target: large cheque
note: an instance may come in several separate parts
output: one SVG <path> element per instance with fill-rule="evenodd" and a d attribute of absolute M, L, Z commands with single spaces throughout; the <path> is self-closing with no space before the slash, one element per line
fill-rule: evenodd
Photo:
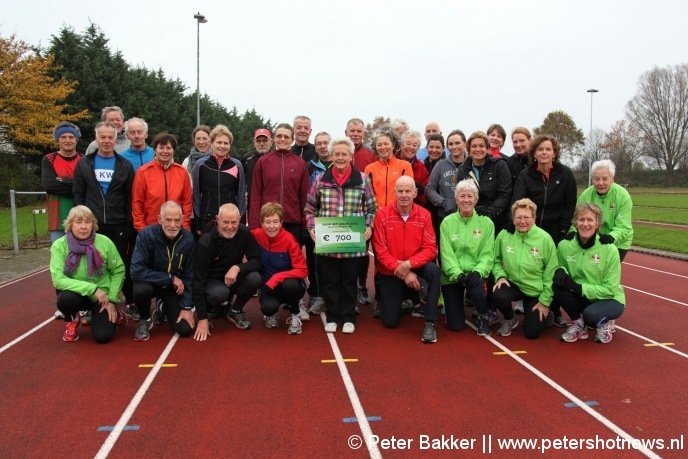
<path fill-rule="evenodd" d="M 315 217 L 315 254 L 365 252 L 366 248 L 365 233 L 365 218 L 362 216 L 353 216 L 349 217 Z"/>

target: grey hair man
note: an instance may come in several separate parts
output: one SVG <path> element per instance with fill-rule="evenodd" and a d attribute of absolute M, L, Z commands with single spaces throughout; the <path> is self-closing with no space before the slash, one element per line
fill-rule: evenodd
<path fill-rule="evenodd" d="M 116 130 L 116 140 L 114 148 L 115 152 L 120 153 L 129 148 L 131 144 L 123 131 L 124 125 L 124 115 L 122 109 L 118 106 L 107 106 L 102 109 L 101 116 L 101 121 L 109 123 L 115 126 Z M 97 142 L 94 140 L 88 147 L 85 153 L 87 155 L 94 152 L 98 147 Z"/>

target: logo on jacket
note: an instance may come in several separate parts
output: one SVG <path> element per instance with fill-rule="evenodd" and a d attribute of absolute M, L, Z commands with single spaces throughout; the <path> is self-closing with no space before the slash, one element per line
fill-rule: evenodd
<path fill-rule="evenodd" d="M 472 233 L 473 237 L 477 239 L 481 238 L 482 234 L 482 232 L 480 229 L 476 228 L 477 229 L 474 229 Z"/>
<path fill-rule="evenodd" d="M 513 247 L 511 246 L 507 246 L 506 249 L 506 253 L 510 253 L 511 254 L 515 253 L 515 251 Z"/>
<path fill-rule="evenodd" d="M 530 254 L 535 257 L 538 257 L 540 254 L 540 252 L 538 248 L 536 247 L 532 247 L 530 250 Z"/>
<path fill-rule="evenodd" d="M 575 263 L 576 259 L 576 257 L 575 256 L 567 255 L 566 258 L 567 263 Z"/>
<path fill-rule="evenodd" d="M 599 254 L 596 253 L 592 255 L 591 259 L 591 263 L 594 264 L 598 264 L 601 262 L 601 258 L 600 258 Z"/>

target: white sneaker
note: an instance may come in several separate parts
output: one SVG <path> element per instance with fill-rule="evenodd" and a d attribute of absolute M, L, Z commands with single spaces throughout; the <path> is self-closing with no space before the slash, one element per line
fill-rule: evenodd
<path fill-rule="evenodd" d="M 328 333 L 335 333 L 337 329 L 338 324 L 335 322 L 329 322 L 325 324 L 324 330 Z"/>
<path fill-rule="evenodd" d="M 298 314 L 292 314 L 287 320 L 287 324 L 289 325 L 288 330 L 288 334 L 292 335 L 293 334 L 302 334 L 302 324 Z"/>
<path fill-rule="evenodd" d="M 309 300 L 309 308 L 308 312 L 312 315 L 320 315 L 325 309 L 325 305 L 324 301 L 322 297 L 314 297 Z"/>
<path fill-rule="evenodd" d="M 309 321 L 310 319 L 310 315 L 309 315 L 307 306 L 305 307 L 300 306 L 299 309 L 298 318 L 302 321 Z"/>
<path fill-rule="evenodd" d="M 343 324 L 342 331 L 343 333 L 347 334 L 351 334 L 355 332 L 355 324 L 350 322 L 346 322 Z"/>
<path fill-rule="evenodd" d="M 264 322 L 266 327 L 269 328 L 278 328 L 279 326 L 279 313 L 276 313 L 271 316 L 263 316 Z"/>
<path fill-rule="evenodd" d="M 57 319 L 64 319 L 65 317 L 63 313 L 59 310 L 56 310 L 54 314 L 54 318 Z"/>

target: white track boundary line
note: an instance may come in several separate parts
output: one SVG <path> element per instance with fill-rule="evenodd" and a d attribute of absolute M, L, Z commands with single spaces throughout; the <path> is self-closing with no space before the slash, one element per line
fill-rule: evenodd
<path fill-rule="evenodd" d="M 688 354 L 682 352 L 665 345 L 652 339 L 639 334 L 623 327 L 617 325 L 614 327 L 618 330 L 621 330 L 625 332 L 642 340 L 655 345 L 666 350 L 688 359 Z"/>
<path fill-rule="evenodd" d="M 564 396 L 603 425 L 621 437 L 630 442 L 634 442 L 635 438 L 607 418 L 591 408 L 580 399 L 529 363 L 514 353 L 508 348 L 490 336 L 485 336 L 485 338 L 513 359 L 555 390 Z M 647 447 L 643 446 L 636 450 L 649 458 L 656 459 L 662 458 Z M 475 326 L 467 320 L 466 322 L 472 329 L 476 330 Z"/>
<path fill-rule="evenodd" d="M 688 279 L 688 276 L 683 275 L 669 272 L 652 268 L 647 267 L 627 262 L 623 262 L 623 264 L 630 266 L 648 270 L 668 275 L 670 275 L 683 278 Z"/>
<path fill-rule="evenodd" d="M 130 420 L 141 401 L 148 390 L 171 351 L 179 338 L 179 334 L 175 333 L 168 344 L 159 357 L 155 364 L 138 390 L 122 414 L 120 418 L 102 445 L 95 457 L 103 459 L 107 457 L 117 441 L 124 428 Z"/>
<path fill-rule="evenodd" d="M 47 267 L 31 273 L 29 273 L 24 275 L 18 278 L 14 279 L 2 284 L 0 284 L 0 288 L 6 287 L 14 284 L 19 282 L 36 275 L 40 274 L 49 270 Z"/>
<path fill-rule="evenodd" d="M 667 301 L 675 303 L 684 306 L 688 306 L 688 304 L 683 302 L 658 295 L 642 290 L 631 287 L 624 285 L 621 286 L 627 289 L 635 291 L 641 293 Z"/>
<path fill-rule="evenodd" d="M 12 341 L 3 346 L 0 350 L 0 354 L 7 350 L 13 346 L 29 336 L 55 320 L 55 318 L 51 317 L 20 336 L 16 338 Z"/>
<path fill-rule="evenodd" d="M 370 457 L 375 459 L 382 458 L 381 454 L 378 448 L 377 444 L 371 444 L 373 433 L 349 373 L 334 335 L 334 333 L 326 333 L 328 340 L 336 361 L 342 380 L 344 384 L 360 429 L 367 447 Z M 324 326 L 326 323 L 325 313 L 321 313 L 321 320 Z"/>

